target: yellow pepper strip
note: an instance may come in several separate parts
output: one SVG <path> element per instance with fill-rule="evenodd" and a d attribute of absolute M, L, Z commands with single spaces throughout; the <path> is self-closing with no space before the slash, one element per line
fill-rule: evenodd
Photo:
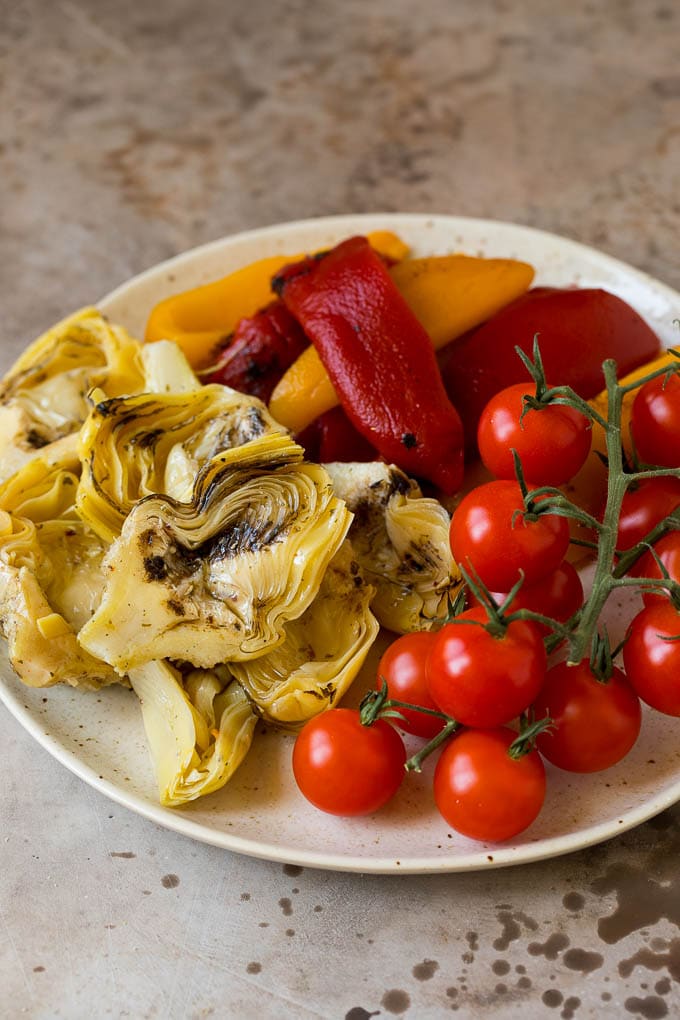
<path fill-rule="evenodd" d="M 151 342 L 166 339 L 174 340 L 182 349 L 193 368 L 205 368 L 215 361 L 215 350 L 234 330 L 240 319 L 251 316 L 272 301 L 271 279 L 284 265 L 300 260 L 303 254 L 274 256 L 262 259 L 213 282 L 173 295 L 157 304 L 152 310 L 146 327 L 145 340 Z M 378 231 L 367 235 L 370 242 L 375 249 L 392 260 L 404 259 L 409 249 L 398 236 L 388 231 Z"/>
<path fill-rule="evenodd" d="M 310 344 L 287 370 L 277 384 L 272 393 L 269 404 L 270 413 L 294 434 L 298 433 L 319 416 L 339 404 L 339 398 L 315 348 Z"/>
<path fill-rule="evenodd" d="M 391 267 L 390 272 L 399 290 L 431 338 L 437 350 L 485 320 L 526 291 L 533 280 L 534 270 L 529 264 L 509 259 L 487 259 L 460 255 L 405 260 Z M 310 347 L 304 351 L 283 376 L 272 393 L 269 408 L 273 416 L 294 433 L 299 432 L 318 416 L 338 404 L 338 397 L 315 349 Z"/>
<path fill-rule="evenodd" d="M 458 255 L 412 259 L 391 267 L 390 274 L 402 295 L 433 341 L 435 349 L 439 349 L 469 330 L 485 321 L 528 289 L 534 277 L 534 269 L 526 263 L 509 259 L 488 259 L 456 254 Z"/>
<path fill-rule="evenodd" d="M 400 262 L 408 256 L 410 250 L 407 244 L 397 235 L 390 231 L 373 231 L 366 235 L 371 246 L 380 254 L 391 261 L 396 263 Z"/>
<path fill-rule="evenodd" d="M 606 438 L 604 429 L 595 421 L 592 426 L 592 442 L 591 451 L 584 465 L 577 475 L 563 488 L 568 498 L 596 517 L 600 513 L 605 502 L 607 490 L 607 468 L 600 455 L 607 457 Z M 620 385 L 629 385 L 657 370 L 669 366 L 678 360 L 670 354 L 665 352 L 655 359 L 646 363 L 619 380 Z M 632 405 L 638 391 L 634 390 L 624 396 L 622 404 L 621 429 L 621 439 L 625 454 L 630 458 L 632 454 L 632 447 L 630 435 L 630 422 Z M 608 401 L 606 389 L 588 402 L 603 418 L 607 419 Z M 583 532 L 572 529 L 572 534 L 578 537 L 584 537 Z M 584 555 L 581 550 L 580 559 Z"/>
<path fill-rule="evenodd" d="M 174 295 L 162 301 L 153 308 L 146 326 L 145 341 L 150 342 L 166 339 L 174 340 L 183 351 L 193 368 L 207 367 L 214 358 L 215 348 L 232 333 L 241 318 L 253 315 L 260 309 L 272 301 L 271 277 L 285 265 L 302 257 L 281 255 L 262 259 L 216 281 Z"/>

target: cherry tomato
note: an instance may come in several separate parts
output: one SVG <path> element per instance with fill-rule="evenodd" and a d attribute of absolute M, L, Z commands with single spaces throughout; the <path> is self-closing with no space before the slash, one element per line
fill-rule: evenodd
<path fill-rule="evenodd" d="M 496 480 L 477 487 L 465 496 L 453 514 L 450 532 L 451 546 L 454 559 L 466 569 L 472 568 L 491 591 L 509 591 L 519 578 L 519 571 L 523 569 L 526 584 L 532 584 L 554 571 L 564 558 L 569 544 L 569 527 L 566 519 L 553 514 L 545 514 L 532 521 L 526 521 L 522 515 L 524 507 L 519 483 L 508 480 Z"/>
<path fill-rule="evenodd" d="M 293 752 L 293 770 L 299 790 L 316 808 L 335 815 L 350 816 L 371 814 L 386 803 L 397 791 L 403 778 L 406 753 L 402 739 L 395 729 L 384 720 L 379 719 L 370 726 L 362 725 L 358 710 L 346 708 L 328 710 L 307 722 L 297 736 Z"/>
<path fill-rule="evenodd" d="M 630 627 L 628 639 L 624 647 L 624 663 L 628 679 L 640 698 L 652 707 L 663 713 L 673 716 L 680 716 L 680 614 L 668 599 L 646 607 L 635 617 Z"/>
<path fill-rule="evenodd" d="M 584 596 L 583 586 L 579 574 L 573 565 L 565 560 L 555 571 L 532 585 L 523 585 L 510 604 L 508 613 L 521 609 L 528 609 L 564 623 L 571 618 L 582 605 Z M 496 603 L 502 604 L 508 593 L 492 593 Z M 549 628 L 541 624 L 536 624 L 543 634 L 549 633 Z M 471 604 L 478 605 L 477 600 L 471 595 Z"/>
<path fill-rule="evenodd" d="M 537 485 L 560 485 L 572 478 L 584 464 L 591 447 L 591 431 L 587 418 L 572 407 L 555 404 L 546 405 L 539 410 L 529 410 L 520 421 L 524 404 L 523 397 L 532 390 L 528 384 L 520 383 L 506 388 L 492 398 L 482 413 L 478 427 L 477 440 L 481 459 L 491 473 L 500 479 L 515 479 L 515 471 L 512 449 L 520 456 L 525 477 Z"/>
<path fill-rule="evenodd" d="M 626 551 L 644 539 L 651 529 L 680 505 L 680 479 L 669 476 L 660 476 L 643 481 L 637 488 L 629 488 L 623 499 L 619 521 L 617 541 L 617 550 Z"/>
<path fill-rule="evenodd" d="M 680 376 L 675 374 L 668 377 L 660 376 L 643 385 L 636 395 L 631 412 L 631 433 L 638 456 L 644 462 L 648 464 L 672 467 L 680 467 Z"/>
<path fill-rule="evenodd" d="M 673 531 L 668 533 L 655 543 L 654 550 L 656 555 L 664 565 L 671 579 L 680 584 L 680 531 Z M 663 575 L 652 552 L 648 551 L 635 565 L 634 572 L 636 576 L 660 579 Z M 668 591 L 662 589 L 643 591 L 643 600 L 646 606 L 661 601 L 666 601 L 669 597 Z"/>
<path fill-rule="evenodd" d="M 559 664 L 548 670 L 543 688 L 534 704 L 534 712 L 537 719 L 550 715 L 555 727 L 538 735 L 537 745 L 541 753 L 556 766 L 571 772 L 587 773 L 603 770 L 617 763 L 630 751 L 638 736 L 641 723 L 641 712 L 639 700 L 623 673 L 616 668 L 608 682 L 601 682 L 592 673 L 587 659 L 575 665 Z"/>
<path fill-rule="evenodd" d="M 473 839 L 497 842 L 511 838 L 528 827 L 538 815 L 544 801 L 546 786 L 545 770 L 540 755 L 534 750 L 515 760 L 507 752 L 517 734 L 504 728 L 462 731 L 446 745 L 436 765 L 434 777 L 434 796 L 438 810 L 453 829 Z"/>
<path fill-rule="evenodd" d="M 397 639 L 387 648 L 379 663 L 377 687 L 381 687 L 383 677 L 387 684 L 389 698 L 406 702 L 436 711 L 440 710 L 429 694 L 426 675 L 427 661 L 436 637 L 435 633 L 423 631 L 403 635 Z M 443 723 L 442 719 L 416 711 L 401 708 L 397 710 L 404 716 L 404 720 L 395 720 L 394 724 L 409 733 L 428 738 L 435 736 L 442 729 Z"/>
<path fill-rule="evenodd" d="M 533 622 L 516 621 L 509 624 L 503 636 L 493 637 L 482 625 L 488 618 L 482 608 L 472 608 L 457 617 L 438 632 L 428 660 L 428 685 L 431 697 L 441 710 L 465 725 L 484 728 L 498 726 L 511 721 L 528 708 L 540 690 L 546 670 L 546 654 L 540 630 Z"/>

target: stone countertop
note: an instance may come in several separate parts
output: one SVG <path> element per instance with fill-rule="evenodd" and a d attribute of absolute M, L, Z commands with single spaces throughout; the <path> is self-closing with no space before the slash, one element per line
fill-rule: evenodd
<path fill-rule="evenodd" d="M 47 325 L 160 259 L 221 235 L 265 224 L 332 213 L 401 210 L 470 215 L 530 224 L 593 244 L 680 288 L 680 76 L 677 71 L 678 11 L 667 0 L 570 4 L 561 13 L 547 0 L 477 3 L 302 0 L 144 4 L 121 0 L 17 0 L 4 4 L 0 28 L 0 296 L 2 300 L 2 366 Z M 463 875 L 377 877 L 317 871 L 241 857 L 170 833 L 108 801 L 56 763 L 2 707 L 3 782 L 0 786 L 0 1015 L 40 1017 L 294 1018 L 442 1017 L 662 1017 L 680 1014 L 680 810 L 674 809 L 608 843 L 549 862 Z"/>

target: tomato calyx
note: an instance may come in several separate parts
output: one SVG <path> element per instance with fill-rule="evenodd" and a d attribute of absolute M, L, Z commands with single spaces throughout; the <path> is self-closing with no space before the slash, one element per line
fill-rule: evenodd
<path fill-rule="evenodd" d="M 604 627 L 601 632 L 595 634 L 592 641 L 589 664 L 592 675 L 600 683 L 605 684 L 610 681 L 614 671 L 614 661 L 625 643 L 625 638 L 616 648 L 612 650 L 608 631 Z"/>
<path fill-rule="evenodd" d="M 647 551 L 655 562 L 661 574 L 661 578 L 654 578 L 648 577 L 638 578 L 639 587 L 643 593 L 665 594 L 677 612 L 680 613 L 680 583 L 671 576 L 666 565 L 652 544 Z"/>
<path fill-rule="evenodd" d="M 379 718 L 387 719 L 392 718 L 403 720 L 405 716 L 397 709 L 402 708 L 440 718 L 445 722 L 450 721 L 450 717 L 439 711 L 389 697 L 387 681 L 381 676 L 381 685 L 379 689 L 367 691 L 360 704 L 360 717 L 362 725 L 370 726 Z"/>
<path fill-rule="evenodd" d="M 539 410 L 543 407 L 554 404 L 570 407 L 578 411 L 586 418 L 591 421 L 596 421 L 605 429 L 607 424 L 597 411 L 581 397 L 570 387 L 563 386 L 551 387 L 547 384 L 539 343 L 539 333 L 535 333 L 533 338 L 532 353 L 531 357 L 519 346 L 515 346 L 515 351 L 534 382 L 536 390 L 534 397 L 526 395 L 524 399 L 524 407 L 520 420 L 530 410 Z"/>
<path fill-rule="evenodd" d="M 540 734 L 554 728 L 554 723 L 551 717 L 547 714 L 543 717 L 536 719 L 532 710 L 520 716 L 520 729 L 517 736 L 510 745 L 507 752 L 512 759 L 518 760 L 531 752 L 535 747 L 537 738 Z"/>
<path fill-rule="evenodd" d="M 549 629 L 555 647 L 569 636 L 578 619 L 578 612 L 566 624 L 529 608 L 511 609 L 512 604 L 525 583 L 524 571 L 520 570 L 518 580 L 501 602 L 497 601 L 479 576 L 459 565 L 459 569 L 467 588 L 486 612 L 488 619 L 487 625 L 471 621 L 457 621 L 461 623 L 468 622 L 477 626 L 484 626 L 491 636 L 502 637 L 512 622 L 521 621 L 538 623 Z"/>
<path fill-rule="evenodd" d="M 512 452 L 516 478 L 522 494 L 525 509 L 522 515 L 520 511 L 514 516 L 521 514 L 526 522 L 535 522 L 543 515 L 552 515 L 575 521 L 587 529 L 591 529 L 598 533 L 603 529 L 603 523 L 583 509 L 568 500 L 557 486 L 544 485 L 533 489 L 529 489 L 525 476 L 521 458 L 514 448 Z"/>
<path fill-rule="evenodd" d="M 442 719 L 442 728 L 415 754 L 406 761 L 404 767 L 407 772 L 413 771 L 420 772 L 422 768 L 422 762 L 453 734 L 461 728 L 461 724 L 454 719 L 442 712 L 400 700 L 389 698 L 387 681 L 383 677 L 380 689 L 368 691 L 360 703 L 359 711 L 361 724 L 365 726 L 372 726 L 377 719 L 393 719 L 404 721 L 406 717 L 398 710 L 401 708 Z"/>

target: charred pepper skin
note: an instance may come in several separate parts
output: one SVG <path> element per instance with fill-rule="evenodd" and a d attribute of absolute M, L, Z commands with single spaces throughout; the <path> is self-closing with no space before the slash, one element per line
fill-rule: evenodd
<path fill-rule="evenodd" d="M 310 343 L 299 324 L 281 301 L 274 301 L 251 317 L 239 320 L 234 332 L 220 353 L 217 363 L 204 377 L 203 382 L 219 383 L 258 397 L 267 403 L 274 388 L 283 374 Z"/>
<path fill-rule="evenodd" d="M 275 276 L 272 285 L 315 346 L 351 422 L 382 457 L 414 476 L 429 480 L 446 493 L 455 492 L 461 485 L 463 470 L 463 433 L 460 417 L 445 392 L 431 340 L 399 292 L 383 262 L 364 237 L 352 237 L 321 256 L 309 258 L 286 268 Z"/>

